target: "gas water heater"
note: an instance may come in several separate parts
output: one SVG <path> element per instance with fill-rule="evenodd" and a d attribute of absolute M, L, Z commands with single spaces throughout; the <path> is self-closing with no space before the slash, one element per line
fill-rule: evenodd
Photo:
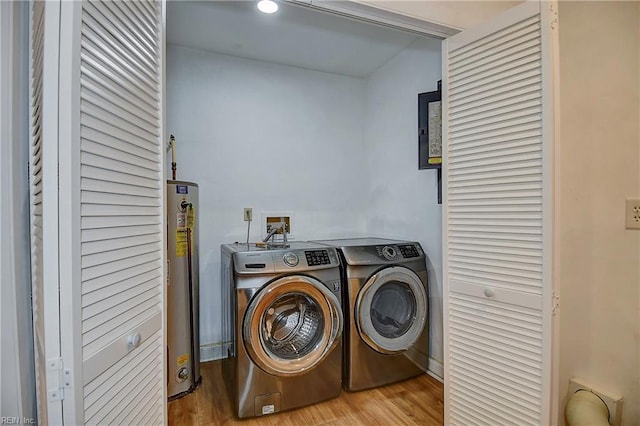
<path fill-rule="evenodd" d="M 167 180 L 167 239 L 168 279 L 166 296 L 167 304 L 167 336 L 168 392 L 169 400 L 176 399 L 196 389 L 201 379 L 199 364 L 199 277 L 198 254 L 198 184 L 173 180 Z"/>

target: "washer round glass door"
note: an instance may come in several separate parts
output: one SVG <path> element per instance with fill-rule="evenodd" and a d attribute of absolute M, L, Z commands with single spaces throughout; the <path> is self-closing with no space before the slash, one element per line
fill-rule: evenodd
<path fill-rule="evenodd" d="M 421 336 L 427 319 L 428 309 L 428 300 L 425 285 L 413 271 L 403 267 L 391 267 L 382 270 L 370 277 L 358 293 L 354 312 L 356 324 L 361 337 L 368 346 L 378 352 L 386 354 L 395 354 L 403 352 L 411 348 Z"/>
<path fill-rule="evenodd" d="M 297 275 L 277 279 L 259 290 L 250 303 L 244 316 L 243 327 L 243 335 L 245 347 L 253 362 L 267 373 L 282 376 L 293 376 L 302 374 L 314 368 L 326 358 L 340 341 L 343 325 L 340 303 L 337 297 L 332 293 L 319 281 L 310 277 Z"/>

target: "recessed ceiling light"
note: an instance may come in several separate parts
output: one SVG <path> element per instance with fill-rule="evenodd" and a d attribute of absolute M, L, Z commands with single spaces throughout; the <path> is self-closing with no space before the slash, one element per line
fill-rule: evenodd
<path fill-rule="evenodd" d="M 278 9 L 278 5 L 275 1 L 271 0 L 260 0 L 257 5 L 258 8 L 261 12 L 269 14 L 275 13 Z"/>

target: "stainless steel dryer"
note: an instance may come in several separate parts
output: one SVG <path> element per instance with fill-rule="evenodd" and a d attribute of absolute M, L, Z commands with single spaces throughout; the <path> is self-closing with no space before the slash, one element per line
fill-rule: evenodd
<path fill-rule="evenodd" d="M 421 374 L 427 370 L 429 356 L 428 291 L 425 255 L 419 243 L 375 238 L 315 241 L 320 243 L 338 248 L 344 264 L 345 359 L 343 384 L 347 390 L 356 391 L 389 384 Z"/>
<path fill-rule="evenodd" d="M 241 243 L 221 246 L 223 288 L 226 308 L 223 317 L 224 338 L 231 343 L 227 358 L 222 366 L 234 413 L 240 418 L 264 415 L 311 404 L 338 396 L 341 390 L 342 366 L 342 337 L 343 325 L 339 258 L 335 249 L 311 243 L 292 242 L 290 247 L 271 250 Z"/>

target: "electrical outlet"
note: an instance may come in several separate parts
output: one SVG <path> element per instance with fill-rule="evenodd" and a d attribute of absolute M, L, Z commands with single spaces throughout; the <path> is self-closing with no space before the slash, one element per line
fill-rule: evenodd
<path fill-rule="evenodd" d="M 252 208 L 244 208 L 244 221 L 252 221 Z"/>
<path fill-rule="evenodd" d="M 625 215 L 626 229 L 635 229 L 640 230 L 640 199 L 627 199 L 625 207 Z"/>

